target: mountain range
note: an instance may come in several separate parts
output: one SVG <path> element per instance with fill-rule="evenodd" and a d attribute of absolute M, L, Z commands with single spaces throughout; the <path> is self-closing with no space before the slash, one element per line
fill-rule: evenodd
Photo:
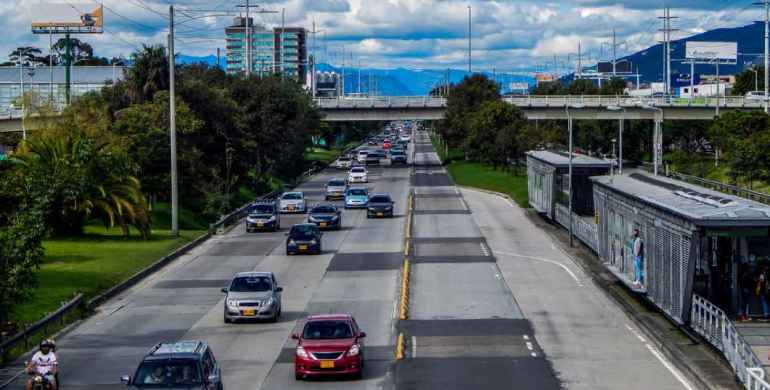
<path fill-rule="evenodd" d="M 345 93 L 370 92 L 381 95 L 398 96 L 418 96 L 428 94 L 432 88 L 444 82 L 447 77 L 455 84 L 468 74 L 467 70 L 451 69 L 446 70 L 434 69 L 410 69 L 402 68 L 388 69 L 364 68 L 360 69 L 360 86 L 359 82 L 359 69 L 355 67 L 337 67 L 322 63 L 316 66 L 318 72 L 336 72 L 345 75 Z M 690 65 L 684 62 L 686 41 L 712 41 L 737 42 L 738 50 L 738 62 L 734 65 L 720 65 L 719 73 L 725 75 L 734 74 L 753 64 L 761 64 L 764 51 L 764 25 L 760 22 L 739 27 L 715 29 L 688 37 L 672 41 L 672 74 L 690 74 Z M 663 80 L 663 49 L 661 44 L 656 44 L 640 51 L 620 58 L 630 60 L 633 72 L 638 72 L 642 83 L 654 82 Z M 532 76 L 524 75 L 496 74 L 496 80 L 501 83 L 504 92 L 509 90 L 510 83 L 526 83 L 531 86 L 536 82 Z M 205 63 L 211 65 L 216 65 L 217 60 L 215 55 L 200 57 L 181 55 L 177 58 L 179 63 Z M 709 64 L 699 64 L 695 66 L 695 74 L 716 74 L 716 66 Z M 490 73 L 485 73 L 489 78 L 494 76 Z M 572 79 L 571 74 L 564 79 Z"/>
<path fill-rule="evenodd" d="M 450 82 L 457 83 L 469 74 L 466 70 L 450 69 L 445 70 L 425 69 L 410 69 L 402 68 L 390 69 L 362 68 L 350 67 L 336 67 L 330 64 L 320 63 L 316 67 L 317 72 L 334 72 L 345 76 L 345 87 L 346 93 L 367 93 L 391 96 L 420 96 L 427 95 L 432 88 L 443 83 L 448 76 Z M 496 74 L 484 73 L 490 78 L 495 77 L 502 86 L 503 91 L 508 91 L 511 83 L 525 83 L 529 85 L 534 85 L 534 77 L 526 75 Z M 177 56 L 177 62 L 183 64 L 202 63 L 215 66 L 218 60 L 214 55 L 199 57 L 183 55 Z M 224 57 L 219 62 L 224 65 Z"/>

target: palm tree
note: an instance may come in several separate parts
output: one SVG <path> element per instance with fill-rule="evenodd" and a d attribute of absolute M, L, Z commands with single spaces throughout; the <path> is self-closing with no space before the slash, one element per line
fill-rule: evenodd
<path fill-rule="evenodd" d="M 19 166 L 27 180 L 27 187 L 44 194 L 51 203 L 48 207 L 47 222 L 58 233 L 80 232 L 87 221 L 92 218 L 99 218 L 106 227 L 120 226 L 125 236 L 129 235 L 129 226 L 135 226 L 143 238 L 150 238 L 150 216 L 146 199 L 142 193 L 139 180 L 128 174 L 130 164 L 117 146 L 81 131 L 76 130 L 60 131 L 42 131 L 25 141 L 13 159 Z"/>
<path fill-rule="evenodd" d="M 126 77 L 126 81 L 131 99 L 134 103 L 141 103 L 152 100 L 153 97 L 157 92 L 169 89 L 169 64 L 165 48 L 160 45 L 155 45 L 151 46 L 143 45 L 142 50 L 132 53 L 132 59 L 133 65 L 127 72 Z"/>

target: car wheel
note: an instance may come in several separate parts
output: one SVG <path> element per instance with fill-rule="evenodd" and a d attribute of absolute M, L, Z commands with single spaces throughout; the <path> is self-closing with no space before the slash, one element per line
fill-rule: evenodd
<path fill-rule="evenodd" d="M 303 379 L 303 376 L 301 374 L 297 373 L 295 373 L 295 380 L 299 381 Z"/>
<path fill-rule="evenodd" d="M 230 320 L 226 315 L 224 316 L 223 317 L 224 323 L 228 324 L 232 322 L 231 318 Z"/>
<path fill-rule="evenodd" d="M 286 255 L 289 256 L 291 256 L 292 255 L 292 251 L 291 253 L 287 247 L 286 251 Z"/>

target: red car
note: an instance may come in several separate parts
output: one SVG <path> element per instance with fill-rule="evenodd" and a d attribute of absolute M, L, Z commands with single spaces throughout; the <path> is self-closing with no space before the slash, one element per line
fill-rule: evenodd
<path fill-rule="evenodd" d="M 332 314 L 330 315 L 314 315 L 307 318 L 300 333 L 291 334 L 293 339 L 298 340 L 295 355 L 295 379 L 300 380 L 306 377 L 328 375 L 350 375 L 360 378 L 364 367 L 364 348 L 363 339 L 366 335 L 358 326 L 354 318 L 346 314 Z"/>
<path fill-rule="evenodd" d="M 386 140 L 383 143 L 383 149 L 390 149 L 392 145 L 390 141 Z"/>

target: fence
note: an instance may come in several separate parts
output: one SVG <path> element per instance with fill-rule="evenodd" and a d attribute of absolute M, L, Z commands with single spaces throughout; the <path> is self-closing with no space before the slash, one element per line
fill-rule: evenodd
<path fill-rule="evenodd" d="M 598 252 L 598 229 L 597 225 L 587 221 L 583 218 L 573 213 L 573 234 L 595 252 Z M 556 214 L 555 212 L 556 221 L 569 230 L 569 208 L 560 204 L 556 204 Z"/>
<path fill-rule="evenodd" d="M 690 326 L 694 330 L 722 353 L 741 382 L 750 390 L 770 390 L 770 384 L 764 379 L 765 371 L 760 360 L 756 355 L 749 344 L 741 337 L 725 312 L 701 296 L 693 294 L 691 320 Z"/>
<path fill-rule="evenodd" d="M 49 331 L 59 329 L 68 323 L 67 316 L 77 313 L 78 316 L 82 316 L 83 294 L 78 294 L 71 300 L 49 315 L 29 326 L 22 331 L 14 335 L 0 343 L 0 357 L 5 365 L 12 357 L 10 353 L 19 347 L 23 347 L 22 351 L 28 350 L 31 344 L 39 340 L 50 336 Z"/>

